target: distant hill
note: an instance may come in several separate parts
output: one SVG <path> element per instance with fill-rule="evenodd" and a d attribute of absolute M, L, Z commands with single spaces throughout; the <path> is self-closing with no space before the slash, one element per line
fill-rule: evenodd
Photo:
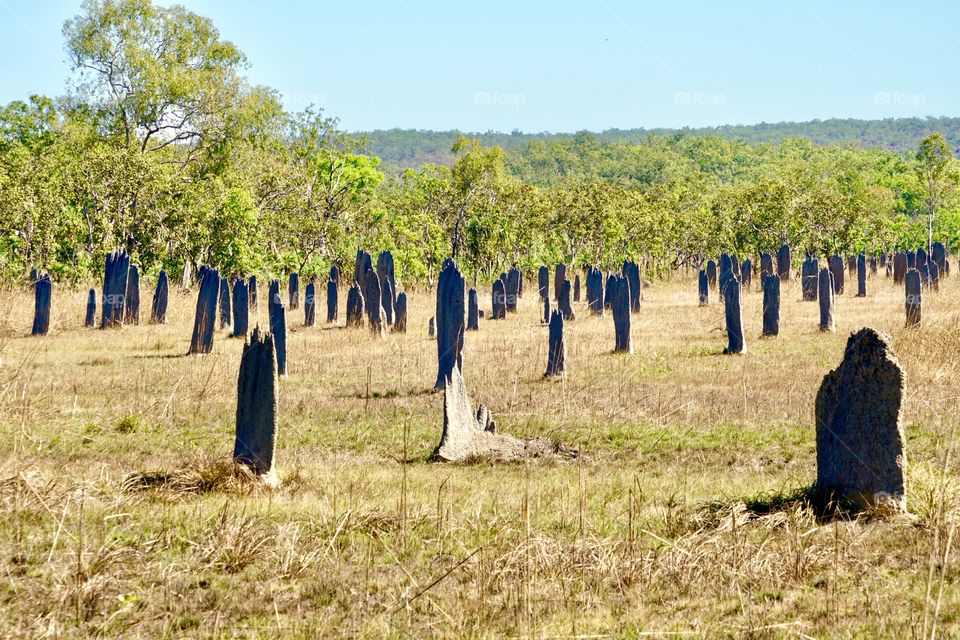
<path fill-rule="evenodd" d="M 670 129 L 609 129 L 593 135 L 601 142 L 635 144 L 652 135 L 669 136 L 685 135 L 696 136 L 716 135 L 749 143 L 778 142 L 786 138 L 805 138 L 822 145 L 853 145 L 866 148 L 880 147 L 896 152 L 912 152 L 923 136 L 939 129 L 955 149 L 960 151 L 960 117 L 928 117 L 924 118 L 892 118 L 880 120 L 837 119 L 696 128 Z M 367 138 L 367 152 L 382 158 L 387 171 L 421 167 L 422 163 L 450 164 L 452 160 L 451 147 L 461 132 L 402 129 L 357 132 Z M 515 131 L 511 133 L 491 132 L 466 134 L 481 140 L 484 145 L 499 145 L 509 151 L 522 150 L 529 142 L 567 139 L 576 135 L 571 133 L 526 133 Z"/>

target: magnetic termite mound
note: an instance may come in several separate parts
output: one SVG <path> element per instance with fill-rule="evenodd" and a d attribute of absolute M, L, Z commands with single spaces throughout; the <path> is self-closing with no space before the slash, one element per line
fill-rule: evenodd
<path fill-rule="evenodd" d="M 248 466 L 257 476 L 274 477 L 274 460 L 276 440 L 278 395 L 278 373 L 274 340 L 270 333 L 263 334 L 257 326 L 243 349 L 238 378 L 235 441 L 233 457 L 236 462 Z"/>
<path fill-rule="evenodd" d="M 462 356 L 465 328 L 465 280 L 454 261 L 448 257 L 445 261 L 438 280 L 436 310 L 436 322 L 438 357 L 438 372 L 434 387 L 439 389 L 444 387 L 454 368 L 462 369 Z"/>
<path fill-rule="evenodd" d="M 905 389 L 905 376 L 891 348 L 889 338 L 870 328 L 865 328 L 849 336 L 841 365 L 825 376 L 816 398 L 816 408 L 817 494 L 824 500 L 836 501 L 858 507 L 880 506 L 899 511 L 906 511 L 905 489 L 906 461 L 902 403 Z"/>
<path fill-rule="evenodd" d="M 49 331 L 50 317 L 53 287 L 51 277 L 46 273 L 40 273 L 34 278 L 35 300 L 34 318 L 31 335 L 38 336 L 47 335 Z"/>
<path fill-rule="evenodd" d="M 159 274 L 152 299 L 151 312 L 151 322 L 155 324 L 165 324 L 167 312 L 169 293 L 169 283 L 167 275 L 165 271 L 161 270 Z"/>
<path fill-rule="evenodd" d="M 234 284 L 232 293 L 233 311 L 233 328 L 232 335 L 235 337 L 242 337 L 247 335 L 249 324 L 249 289 L 246 280 L 240 279 Z"/>
<path fill-rule="evenodd" d="M 102 291 L 101 318 L 101 328 L 122 326 L 123 321 L 128 278 L 130 265 L 130 259 L 125 250 L 121 249 L 108 254 L 105 261 L 104 282 Z"/>
<path fill-rule="evenodd" d="M 286 376 L 288 372 L 287 367 L 287 331 L 286 310 L 280 297 L 280 283 L 276 279 L 270 282 L 269 293 L 268 315 L 270 330 L 273 340 L 277 365 L 277 372 L 279 376 Z"/>
<path fill-rule="evenodd" d="M 195 312 L 195 319 L 189 354 L 204 354 L 212 352 L 221 276 L 215 269 L 206 268 L 203 273 L 199 290 Z"/>
<path fill-rule="evenodd" d="M 138 325 L 140 317 L 140 283 L 139 270 L 136 265 L 131 264 L 128 273 L 127 283 L 125 295 L 123 322 L 129 325 Z"/>
<path fill-rule="evenodd" d="M 566 354 L 566 346 L 564 332 L 564 318 L 562 312 L 558 311 L 553 311 L 550 317 L 549 324 L 548 359 L 545 377 L 561 377 L 565 374 Z"/>

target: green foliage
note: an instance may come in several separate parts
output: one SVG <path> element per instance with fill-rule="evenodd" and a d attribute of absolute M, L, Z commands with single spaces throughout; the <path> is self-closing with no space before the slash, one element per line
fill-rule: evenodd
<path fill-rule="evenodd" d="M 572 135 L 484 134 L 467 137 L 457 132 L 375 132 L 358 138 L 340 130 L 338 121 L 313 108 L 286 114 L 275 91 L 251 84 L 241 75 L 247 59 L 206 19 L 180 6 L 157 6 L 146 0 L 85 0 L 80 14 L 64 24 L 66 46 L 74 71 L 66 98 L 35 96 L 0 108 L 0 277 L 16 278 L 32 267 L 46 268 L 59 279 L 80 280 L 100 271 L 106 254 L 123 245 L 147 274 L 163 268 L 178 274 L 186 262 L 212 264 L 230 276 L 296 270 L 307 276 L 324 275 L 332 263 L 350 270 L 357 248 L 393 251 L 401 279 L 433 280 L 446 256 L 454 255 L 473 282 L 488 279 L 514 265 L 528 270 L 557 262 L 617 269 L 626 257 L 638 259 L 651 276 L 730 250 L 745 258 L 789 242 L 800 252 L 890 251 L 940 240 L 960 250 L 960 172 L 951 147 L 960 139 L 960 119 L 837 121 L 678 131 L 610 131 Z"/>
<path fill-rule="evenodd" d="M 154 6 L 150 0 L 85 0 L 80 15 L 66 22 L 63 29 L 67 50 L 75 71 L 75 98 L 86 101 L 108 134 L 121 138 L 127 146 L 134 145 L 144 152 L 158 152 L 174 144 L 190 143 L 197 147 L 213 144 L 225 130 L 222 114 L 229 109 L 243 82 L 236 72 L 247 60 L 234 45 L 221 39 L 211 21 L 178 5 L 168 7 Z"/>
<path fill-rule="evenodd" d="M 878 148 L 898 153 L 913 152 L 924 136 L 940 130 L 954 150 L 960 148 L 960 117 L 927 117 L 923 118 L 890 118 L 882 120 L 837 119 L 678 129 L 611 129 L 589 135 L 599 144 L 629 146 L 641 145 L 656 137 L 672 140 L 718 138 L 740 142 L 745 145 L 777 144 L 790 139 L 806 139 L 818 145 L 854 146 L 865 149 Z M 433 131 L 393 129 L 366 132 L 370 152 L 383 159 L 387 173 L 399 173 L 408 168 L 417 168 L 427 163 L 451 165 L 455 159 L 451 149 L 456 139 L 464 134 L 458 131 Z M 568 162 L 577 160 L 571 155 L 560 156 L 552 152 L 555 146 L 586 134 L 552 133 L 523 133 L 516 131 L 509 134 L 492 132 L 470 134 L 485 146 L 499 146 L 509 152 L 525 151 L 540 170 L 564 172 Z"/>

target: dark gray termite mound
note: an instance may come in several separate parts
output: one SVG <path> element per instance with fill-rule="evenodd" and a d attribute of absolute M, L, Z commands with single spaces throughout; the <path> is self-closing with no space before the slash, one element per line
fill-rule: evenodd
<path fill-rule="evenodd" d="M 905 302 L 906 326 L 914 326 L 920 324 L 922 317 L 922 290 L 920 274 L 916 269 L 909 269 L 905 275 Z"/>
<path fill-rule="evenodd" d="M 641 278 L 638 264 L 631 260 L 625 260 L 622 266 L 622 274 L 628 281 L 630 289 L 630 304 L 631 312 L 636 313 L 640 311 L 641 307 Z"/>
<path fill-rule="evenodd" d="M 195 313 L 195 320 L 189 354 L 206 354 L 212 351 L 220 284 L 220 276 L 216 270 L 208 268 L 203 271 L 199 289 Z"/>
<path fill-rule="evenodd" d="M 397 295 L 394 257 L 390 251 L 382 251 L 378 256 L 376 266 L 376 271 L 381 284 L 381 306 L 383 307 L 387 323 L 391 325 L 394 323 L 395 308 L 397 299 Z"/>
<path fill-rule="evenodd" d="M 475 331 L 479 330 L 479 304 L 477 292 L 475 288 L 470 288 L 468 294 L 468 302 L 467 323 L 466 330 L 471 331 Z"/>
<path fill-rule="evenodd" d="M 742 289 L 745 291 L 749 291 L 752 286 L 753 264 L 751 259 L 747 258 L 742 263 L 740 268 Z"/>
<path fill-rule="evenodd" d="M 791 276 L 791 250 L 787 244 L 783 244 L 777 252 L 777 275 L 783 280 L 789 280 Z"/>
<path fill-rule="evenodd" d="M 85 327 L 94 327 L 96 324 L 96 290 L 92 288 L 88 291 L 88 296 L 86 308 L 85 322 L 84 323 Z"/>
<path fill-rule="evenodd" d="M 801 268 L 801 277 L 802 299 L 805 301 L 813 301 L 817 300 L 818 292 L 819 264 L 815 258 L 809 257 L 803 261 Z"/>
<path fill-rule="evenodd" d="M 101 328 L 114 327 L 122 325 L 124 313 L 128 274 L 130 265 L 130 260 L 125 250 L 121 249 L 113 252 L 106 257 L 101 309 Z"/>
<path fill-rule="evenodd" d="M 390 280 L 377 276 L 381 284 L 381 306 L 384 312 L 384 319 L 387 326 L 393 325 L 395 318 L 396 297 L 394 294 Z"/>
<path fill-rule="evenodd" d="M 289 310 L 295 310 L 299 308 L 300 295 L 299 282 L 299 274 L 295 272 L 289 274 Z"/>
<path fill-rule="evenodd" d="M 140 316 L 140 286 L 139 271 L 136 265 L 131 264 L 129 269 L 124 304 L 124 323 L 131 325 L 138 325 Z"/>
<path fill-rule="evenodd" d="M 564 334 L 564 319 L 562 313 L 558 311 L 554 311 L 550 316 L 549 327 L 548 359 L 545 377 L 559 377 L 565 374 L 565 364 L 566 348 Z"/>
<path fill-rule="evenodd" d="M 332 323 L 336 322 L 338 318 L 338 282 L 332 278 L 330 278 L 327 283 L 327 322 Z"/>
<path fill-rule="evenodd" d="M 502 279 L 498 279 L 493 282 L 492 289 L 492 310 L 491 319 L 496 320 L 505 319 L 506 315 L 506 288 Z"/>
<path fill-rule="evenodd" d="M 581 282 L 579 274 L 575 274 L 573 289 L 573 301 L 579 303 L 581 298 Z"/>
<path fill-rule="evenodd" d="M 346 327 L 361 327 L 363 324 L 363 316 L 364 298 L 358 283 L 354 282 L 349 288 L 347 297 L 346 318 Z"/>
<path fill-rule="evenodd" d="M 780 279 L 777 275 L 764 272 L 761 275 L 761 279 L 763 294 L 763 309 L 762 316 L 763 322 L 762 335 L 767 336 L 777 336 L 779 332 L 780 286 Z"/>
<path fill-rule="evenodd" d="M 819 327 L 821 331 L 827 331 L 831 332 L 835 330 L 834 311 L 834 293 L 833 274 L 829 269 L 823 268 L 819 274 L 819 298 L 820 320 Z"/>
<path fill-rule="evenodd" d="M 316 289 L 314 281 L 309 281 L 305 288 L 304 311 L 304 327 L 314 327 L 316 320 Z"/>
<path fill-rule="evenodd" d="M 156 285 L 152 300 L 151 311 L 151 322 L 155 324 L 162 324 L 166 323 L 166 318 L 169 294 L 169 283 L 167 275 L 165 271 L 161 269 Z"/>
<path fill-rule="evenodd" d="M 741 300 L 741 285 L 738 279 L 734 276 L 726 280 L 724 293 L 725 319 L 728 344 L 724 350 L 724 354 L 742 354 L 747 352 L 742 323 Z"/>
<path fill-rule="evenodd" d="M 615 331 L 615 342 L 614 353 L 633 353 L 631 330 L 630 292 L 630 282 L 625 276 L 614 276 L 612 280 L 608 281 L 607 292 L 610 299 Z"/>
<path fill-rule="evenodd" d="M 603 300 L 603 305 L 604 309 L 612 309 L 615 282 L 617 277 L 616 274 L 610 273 L 607 276 L 605 286 Z"/>
<path fill-rule="evenodd" d="M 936 263 L 941 273 L 945 270 L 947 252 L 944 244 L 938 241 L 932 244 L 931 251 L 931 260 Z"/>
<path fill-rule="evenodd" d="M 251 312 L 256 313 L 258 310 L 258 284 L 256 275 L 250 275 L 248 283 L 248 287 L 249 307 Z"/>
<path fill-rule="evenodd" d="M 512 267 L 507 274 L 506 311 L 513 313 L 517 312 L 518 302 L 520 296 L 521 282 L 521 272 L 516 267 Z"/>
<path fill-rule="evenodd" d="M 247 466 L 258 475 L 270 474 L 273 470 L 276 438 L 278 397 L 278 370 L 273 337 L 269 334 L 262 335 L 258 326 L 243 349 L 238 379 L 238 393 L 236 417 L 235 444 L 233 457 L 236 462 Z"/>
<path fill-rule="evenodd" d="M 46 273 L 39 273 L 35 278 L 34 284 L 35 296 L 35 305 L 34 316 L 31 335 L 38 336 L 48 335 L 49 331 L 50 316 L 52 300 L 52 291 L 53 289 L 51 277 Z"/>
<path fill-rule="evenodd" d="M 465 280 L 453 259 L 447 258 L 439 275 L 437 291 L 436 314 L 436 323 L 438 354 L 438 372 L 434 387 L 438 389 L 443 388 L 455 367 L 462 370 L 462 353 L 465 328 Z"/>
<path fill-rule="evenodd" d="M 709 304 L 709 280 L 705 269 L 700 269 L 698 275 L 698 302 L 699 306 L 705 306 Z"/>
<path fill-rule="evenodd" d="M 561 285 L 557 299 L 559 312 L 561 313 L 566 321 L 571 321 L 575 319 L 575 315 L 571 303 L 571 285 L 570 281 L 565 279 Z"/>
<path fill-rule="evenodd" d="M 732 270 L 732 261 L 730 256 L 723 252 L 720 257 L 718 279 L 720 297 L 723 299 L 725 292 L 725 287 L 726 283 L 730 278 L 735 277 Z"/>
<path fill-rule="evenodd" d="M 249 289 L 245 279 L 238 279 L 233 286 L 232 298 L 233 306 L 233 330 L 232 335 L 235 337 L 241 337 L 246 336 L 249 330 Z"/>
<path fill-rule="evenodd" d="M 603 275 L 599 268 L 590 265 L 587 273 L 586 292 L 588 307 L 590 311 L 591 315 L 603 316 L 604 312 L 604 286 Z"/>
<path fill-rule="evenodd" d="M 867 293 L 867 268 L 865 255 L 862 253 L 857 256 L 857 297 L 866 297 Z"/>
<path fill-rule="evenodd" d="M 393 327 L 393 331 L 399 333 L 406 333 L 407 329 L 407 296 L 405 292 L 401 292 L 397 295 L 395 310 L 395 318 Z"/>
<path fill-rule="evenodd" d="M 372 333 L 379 336 L 384 336 L 386 331 L 386 322 L 385 313 L 381 304 L 382 294 L 379 276 L 374 270 L 368 270 L 365 277 L 364 302 L 368 325 Z"/>
<path fill-rule="evenodd" d="M 365 281 L 366 273 L 373 268 L 372 263 L 372 256 L 363 249 L 358 249 L 355 264 L 354 281 L 362 286 Z"/>
<path fill-rule="evenodd" d="M 918 270 L 921 276 L 921 283 L 924 288 L 929 288 L 930 284 L 930 276 L 929 263 L 925 261 L 922 265 L 918 266 Z"/>
<path fill-rule="evenodd" d="M 762 253 L 760 260 L 760 269 L 761 275 L 764 273 L 775 274 L 775 271 L 773 267 L 773 260 L 771 254 L 767 253 Z"/>
<path fill-rule="evenodd" d="M 287 357 L 286 340 L 287 334 L 286 311 L 280 296 L 280 283 L 277 279 L 270 282 L 268 310 L 270 332 L 273 337 L 277 366 L 277 373 L 281 376 L 286 376 L 288 372 L 287 365 Z"/>
<path fill-rule="evenodd" d="M 833 502 L 841 506 L 866 507 L 881 507 L 898 511 L 906 511 L 905 488 L 906 460 L 902 405 L 905 383 L 905 376 L 890 346 L 889 339 L 869 327 L 851 335 L 847 343 L 843 360 L 839 367 L 825 376 L 816 398 L 816 408 L 817 492 L 824 503 Z"/>
<path fill-rule="evenodd" d="M 225 329 L 231 326 L 232 322 L 232 305 L 230 285 L 228 278 L 222 277 L 220 282 L 219 295 L 219 323 L 220 329 Z"/>
<path fill-rule="evenodd" d="M 829 260 L 829 269 L 833 276 L 833 280 L 834 292 L 838 295 L 842 295 L 844 291 L 845 279 L 845 271 L 842 257 L 835 254 Z"/>
<path fill-rule="evenodd" d="M 907 268 L 907 259 L 906 254 L 902 252 L 897 252 L 893 258 L 893 280 L 895 284 L 903 284 Z"/>
<path fill-rule="evenodd" d="M 538 270 L 538 294 L 540 299 L 549 298 L 550 296 L 549 271 L 548 267 L 542 265 Z"/>
<path fill-rule="evenodd" d="M 561 284 L 566 277 L 566 265 L 562 262 L 555 265 L 554 282 L 554 296 L 558 295 Z M 547 293 L 549 294 L 549 290 Z"/>

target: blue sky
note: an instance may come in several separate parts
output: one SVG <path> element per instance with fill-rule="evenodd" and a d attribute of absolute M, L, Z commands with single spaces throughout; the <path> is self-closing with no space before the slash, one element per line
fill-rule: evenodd
<path fill-rule="evenodd" d="M 815 0 L 644 3 L 617 0 L 533 2 L 491 0 L 481 3 L 400 0 L 353 2 L 188 0 L 180 4 L 213 19 L 223 36 L 235 42 L 250 58 L 249 79 L 282 91 L 288 108 L 299 110 L 312 101 L 351 130 L 394 127 L 478 131 L 573 131 L 584 129 L 697 126 L 838 117 L 875 118 L 959 114 L 960 6 L 945 2 L 832 2 Z M 80 0 L 0 0 L 0 104 L 35 93 L 62 95 L 69 72 L 61 36 L 62 22 L 80 10 Z"/>

